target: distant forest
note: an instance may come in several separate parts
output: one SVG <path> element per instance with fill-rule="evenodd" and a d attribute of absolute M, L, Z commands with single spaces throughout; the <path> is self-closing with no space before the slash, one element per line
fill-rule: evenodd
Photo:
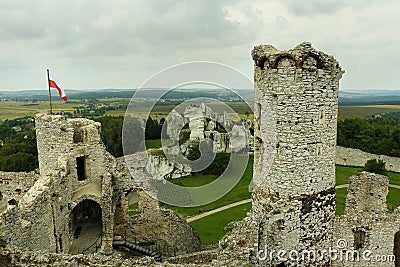
<path fill-rule="evenodd" d="M 33 124 L 31 118 L 20 118 L 22 119 L 8 120 L 0 123 L 0 170 L 13 172 L 24 171 L 30 171 L 36 169 L 38 166 L 36 139 L 35 131 L 30 128 Z"/>
<path fill-rule="evenodd" d="M 383 154 L 391 156 L 400 157 L 400 112 L 395 112 L 382 115 L 375 115 L 366 119 L 358 118 L 339 120 L 337 130 L 337 144 L 341 146 L 360 149 L 367 152 L 377 154 Z M 31 129 L 32 121 L 30 118 L 21 118 L 23 119 L 7 120 L 0 123 L 0 170 L 5 171 L 31 171 L 38 167 L 37 153 L 35 131 Z M 93 119 L 102 123 L 102 139 L 108 151 L 117 158 L 123 155 L 122 144 L 122 136 L 123 116 L 101 116 Z M 164 120 L 158 121 L 151 118 L 146 122 L 146 140 L 155 140 L 160 139 L 161 130 Z"/>
<path fill-rule="evenodd" d="M 337 134 L 337 144 L 341 146 L 360 149 L 367 152 L 377 154 L 382 154 L 396 157 L 400 157 L 400 112 L 394 112 L 392 113 L 388 113 L 381 115 L 375 115 L 371 117 L 363 119 L 359 118 L 346 119 L 338 121 Z"/>

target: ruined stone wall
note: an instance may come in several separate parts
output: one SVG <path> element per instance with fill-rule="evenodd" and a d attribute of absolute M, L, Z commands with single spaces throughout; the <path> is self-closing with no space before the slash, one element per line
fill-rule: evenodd
<path fill-rule="evenodd" d="M 400 209 L 398 208 L 392 213 L 387 213 L 386 201 L 386 197 L 388 193 L 388 177 L 371 173 L 363 172 L 362 173 L 351 177 L 346 200 L 345 214 L 334 219 L 333 227 L 332 248 L 340 250 L 350 256 L 350 260 L 345 257 L 343 261 L 337 260 L 333 262 L 332 266 L 395 266 L 394 263 L 387 260 L 379 262 L 376 257 L 390 257 L 396 249 L 395 246 L 395 235 L 400 229 Z M 369 257 L 370 261 L 363 257 L 363 253 Z M 399 251 L 400 247 L 400 243 L 398 243 L 397 250 Z M 395 256 L 399 257 L 400 253 Z"/>
<path fill-rule="evenodd" d="M 23 195 L 28 191 L 39 178 L 39 174 L 35 171 L 29 172 L 6 172 L 0 171 L 0 191 L 3 197 L 9 200 L 14 199 L 18 202 Z"/>
<path fill-rule="evenodd" d="M 400 158 L 383 155 L 372 154 L 358 149 L 348 148 L 337 146 L 336 149 L 336 164 L 346 166 L 358 166 L 363 167 L 368 160 L 373 159 L 378 159 L 383 160 L 386 164 L 386 169 L 390 171 L 396 172 L 400 172 Z"/>
<path fill-rule="evenodd" d="M 268 262 L 259 261 L 255 256 L 260 250 L 269 249 L 290 251 L 294 250 L 301 251 L 328 247 L 331 235 L 329 227 L 335 211 L 335 154 L 338 101 L 338 84 L 343 72 L 334 58 L 316 50 L 308 43 L 303 43 L 288 51 L 280 51 L 269 45 L 256 46 L 251 53 L 255 62 L 254 78 L 255 82 L 255 120 L 254 155 L 255 159 L 253 179 L 252 210 L 249 214 L 249 220 L 244 220 L 245 225 L 249 221 L 256 221 L 255 232 L 248 233 L 252 242 L 242 241 L 242 254 L 235 253 L 236 246 L 230 250 L 224 249 L 220 259 L 230 260 L 224 255 L 235 254 L 238 259 L 247 257 L 256 267 L 283 263 L 287 267 L 298 263 L 280 262 L 275 258 Z M 243 225 L 239 225 L 235 233 L 246 232 Z M 244 240 L 235 234 L 235 240 Z M 327 261 L 323 260 L 317 264 L 323 265 Z"/>
<path fill-rule="evenodd" d="M 136 191 L 138 194 L 138 199 L 139 213 L 132 217 L 125 218 L 126 224 L 118 224 L 115 230 L 118 234 L 125 235 L 128 241 L 145 244 L 154 243 L 150 248 L 153 249 L 161 250 L 163 256 L 172 256 L 177 254 L 188 253 L 200 250 L 201 245 L 200 240 L 196 232 L 190 225 L 186 223 L 186 220 L 178 216 L 174 211 L 160 208 L 157 200 L 146 194 L 143 190 L 139 189 Z"/>
<path fill-rule="evenodd" d="M 116 175 L 114 191 L 114 198 L 118 199 L 115 212 L 114 229 L 115 233 L 126 236 L 128 241 L 142 243 L 155 242 L 154 247 L 162 250 L 163 254 L 167 256 L 196 251 L 200 250 L 200 240 L 195 230 L 173 211 L 160 208 L 157 199 L 153 198 L 143 191 L 143 184 L 139 181 L 145 181 L 150 174 L 147 167 L 148 161 L 146 152 L 141 152 L 117 159 L 116 169 L 115 173 Z M 139 213 L 132 217 L 127 215 L 128 205 L 132 204 L 137 204 Z M 129 170 L 126 164 L 125 160 L 131 163 L 132 168 Z M 135 197 L 130 196 L 135 195 Z"/>
<path fill-rule="evenodd" d="M 71 212 L 80 202 L 86 199 L 92 200 L 100 205 L 102 213 L 103 237 L 103 251 L 107 253 L 112 251 L 113 229 L 113 206 L 112 197 L 113 193 L 112 180 L 114 165 L 114 159 L 105 149 L 100 136 L 100 123 L 85 119 L 67 119 L 63 116 L 39 114 L 36 117 L 36 127 L 40 176 L 50 176 L 54 179 L 51 186 L 52 196 L 52 205 L 55 228 L 54 236 L 57 240 L 57 251 L 68 251 L 72 232 L 70 228 Z M 83 159 L 80 168 L 77 158 Z"/>
<path fill-rule="evenodd" d="M 114 267 L 118 266 L 123 267 L 140 267 L 144 266 L 167 267 L 165 266 L 171 267 L 204 266 L 202 267 L 218 266 L 218 264 L 211 264 L 210 262 L 215 255 L 215 251 L 208 251 L 204 252 L 194 253 L 184 257 L 165 258 L 163 262 L 156 262 L 152 257 L 127 257 L 121 252 L 114 252 L 113 255 L 106 255 L 98 253 L 87 255 L 80 254 L 76 255 L 64 254 L 27 252 L 16 254 L 6 254 L 0 255 L 0 262 L 2 267 L 58 267 L 62 266 L 77 267 L 81 266 L 104 267 Z M 190 263 L 192 259 L 194 263 Z"/>
<path fill-rule="evenodd" d="M 7 209 L 1 213 L 0 220 L 0 233 L 1 239 L 6 240 L 8 247 L 13 251 L 56 251 L 56 242 L 53 235 L 54 226 L 54 221 L 52 221 L 52 209 L 51 204 L 50 179 L 43 178 L 38 180 L 33 187 L 29 189 L 27 193 L 22 197 L 18 205 L 8 205 Z"/>
<path fill-rule="evenodd" d="M 191 166 L 177 162 L 172 162 L 167 159 L 168 158 L 153 155 L 149 155 L 148 160 L 146 167 L 147 172 L 151 174 L 153 177 L 157 177 L 159 179 L 173 179 L 180 178 L 191 175 Z"/>
<path fill-rule="evenodd" d="M 2 230 L 0 234 L 14 251 L 37 250 L 45 252 L 68 252 L 70 243 L 73 233 L 71 226 L 71 214 L 75 207 L 84 200 L 93 200 L 100 205 L 103 230 L 102 245 L 102 251 L 109 254 L 112 250 L 113 230 L 113 197 L 112 180 L 114 165 L 114 158 L 106 152 L 100 137 L 100 124 L 86 119 L 67 119 L 62 116 L 40 114 L 36 115 L 36 127 L 40 177 L 29 190 L 20 200 L 19 204 L 12 207 L 7 206 L 1 215 L 1 224 Z M 78 167 L 78 157 L 82 157 L 82 167 Z M 77 175 L 80 168 L 81 176 Z"/>

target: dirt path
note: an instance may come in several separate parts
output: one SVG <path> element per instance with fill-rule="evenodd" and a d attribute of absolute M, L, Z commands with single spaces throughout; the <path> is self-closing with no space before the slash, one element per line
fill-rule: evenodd
<path fill-rule="evenodd" d="M 349 184 L 344 184 L 336 186 L 336 189 L 344 188 L 348 188 L 349 186 Z M 393 188 L 400 189 L 400 186 L 398 185 L 389 184 L 388 186 Z"/>
<path fill-rule="evenodd" d="M 229 204 L 230 205 L 223 206 L 216 209 L 205 212 L 201 214 L 190 217 L 186 219 L 188 223 L 205 217 L 219 212 L 236 206 L 251 202 L 251 199 L 246 199 L 244 200 Z M 344 188 L 348 188 L 349 186 L 349 184 L 344 184 L 334 187 L 337 189 Z M 389 187 L 400 189 L 400 186 L 398 185 L 389 184 Z"/>
<path fill-rule="evenodd" d="M 223 206 L 213 210 L 211 210 L 195 216 L 187 218 L 187 221 L 188 223 L 202 218 L 219 212 L 236 206 L 251 202 L 251 199 L 246 199 L 244 200 L 229 204 L 230 205 Z"/>

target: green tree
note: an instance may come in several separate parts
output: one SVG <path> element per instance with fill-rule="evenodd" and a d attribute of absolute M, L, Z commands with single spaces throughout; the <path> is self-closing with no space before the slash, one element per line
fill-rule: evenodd
<path fill-rule="evenodd" d="M 119 157 L 123 156 L 122 141 L 122 129 L 124 117 L 122 116 L 105 116 L 101 117 L 93 118 L 102 124 L 101 131 L 101 136 L 102 140 L 106 147 L 106 150 L 114 156 Z"/>
<path fill-rule="evenodd" d="M 193 143 L 189 146 L 188 151 L 187 158 L 192 161 L 199 159 L 201 157 L 201 153 L 199 148 L 199 144 L 200 143 L 197 142 Z"/>
<path fill-rule="evenodd" d="M 38 160 L 37 156 L 34 156 L 34 155 L 21 152 L 17 152 L 17 153 L 5 156 L 1 156 L 0 159 L 0 169 L 4 171 L 13 172 L 17 172 L 24 171 L 26 172 L 34 170 L 38 165 Z"/>

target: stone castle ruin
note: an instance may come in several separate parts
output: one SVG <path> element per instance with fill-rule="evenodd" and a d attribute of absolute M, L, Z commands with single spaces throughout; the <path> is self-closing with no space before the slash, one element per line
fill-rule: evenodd
<path fill-rule="evenodd" d="M 335 172 L 336 134 L 339 80 L 344 72 L 334 58 L 316 50 L 308 43 L 303 43 L 288 51 L 280 51 L 269 45 L 256 46 L 252 52 L 254 63 L 255 95 L 254 178 L 257 183 L 253 186 L 252 209 L 244 220 L 238 223 L 231 234 L 220 241 L 219 262 L 227 266 L 245 266 L 245 262 L 257 266 L 395 266 L 387 262 L 380 263 L 344 261 L 334 261 L 329 257 L 317 257 L 311 260 L 307 257 L 292 261 L 287 260 L 289 252 L 303 253 L 311 251 L 320 252 L 329 248 L 337 249 L 337 240 L 346 239 L 349 245 L 338 249 L 346 250 L 369 249 L 374 253 L 390 255 L 399 250 L 399 234 L 394 234 L 400 230 L 398 209 L 392 214 L 388 214 L 386 207 L 387 181 L 382 176 L 366 173 L 352 177 L 346 204 L 346 211 L 343 216 L 335 217 Z M 280 250 L 287 252 L 285 261 L 281 255 L 267 253 Z M 382 233 L 378 227 L 383 227 Z"/>
<path fill-rule="evenodd" d="M 26 174 L 1 172 L 0 221 L 0 244 L 3 256 L 24 252 L 55 253 L 43 260 L 35 258 L 36 266 L 59 266 L 67 261 L 81 262 L 83 253 L 89 254 L 99 251 L 104 255 L 113 254 L 113 246 L 139 247 L 150 256 L 154 251 L 167 257 L 177 254 L 182 255 L 166 259 L 168 266 L 266 266 L 400 266 L 400 207 L 392 213 L 387 213 L 386 200 L 389 180 L 384 176 L 363 172 L 350 178 L 345 213 L 340 216 L 335 216 L 335 164 L 337 160 L 336 133 L 339 81 L 344 72 L 333 57 L 315 49 L 308 43 L 303 43 L 288 51 L 280 51 L 269 45 L 256 46 L 252 52 L 255 72 L 254 167 L 252 189 L 252 209 L 242 221 L 231 224 L 232 231 L 220 240 L 218 250 L 200 251 L 200 243 L 196 233 L 184 220 L 171 211 L 159 208 L 157 201 L 145 194 L 132 177 L 150 175 L 147 159 L 142 155 L 128 155 L 137 164 L 130 173 L 123 159 L 116 159 L 106 152 L 100 138 L 100 124 L 86 119 L 67 119 L 61 116 L 40 114 L 36 116 L 37 138 L 40 164 L 38 171 Z M 119 260 L 112 256 L 108 258 L 107 265 L 101 265 L 105 255 L 90 258 L 88 264 L 95 266 L 166 266 L 147 258 L 142 261 Z M 184 114 L 175 113 L 168 121 L 179 125 L 168 130 L 169 137 L 178 136 L 181 128 L 193 114 L 208 112 L 206 106 L 192 108 Z M 216 130 L 210 121 L 189 119 L 190 139 L 207 138 L 206 132 Z M 396 255 L 396 262 L 355 261 L 366 250 L 375 255 Z M 330 248 L 351 257 L 346 261 L 319 254 Z M 92 245 L 83 251 L 78 238 L 84 235 L 90 237 Z M 138 215 L 128 217 L 128 206 L 135 203 L 138 207 Z M 349 162 L 349 152 L 340 150 L 340 161 Z M 13 261 L 29 263 L 27 255 Z M 288 259 L 292 254 L 309 256 Z M 395 170 L 398 162 L 393 160 L 392 166 Z M 80 255 L 65 255 L 73 251 Z M 285 251 L 284 256 L 276 251 Z M 316 257 L 311 257 L 312 252 L 316 252 Z"/>
<path fill-rule="evenodd" d="M 123 160 L 112 157 L 105 149 L 100 136 L 100 123 L 85 119 L 68 119 L 59 115 L 37 114 L 36 119 L 36 126 L 39 166 L 38 172 L 21 175 L 17 173 L 1 173 L 2 182 L 8 181 L 7 190 L 2 190 L 0 222 L 0 240 L 11 252 L 30 251 L 61 253 L 82 253 L 86 254 L 100 251 L 105 254 L 111 254 L 115 245 L 116 235 L 137 244 L 153 244 L 153 248 L 143 252 L 151 254 L 157 247 L 157 253 L 167 255 L 198 250 L 200 245 L 199 238 L 192 228 L 172 211 L 160 209 L 157 201 L 144 193 L 135 183 L 128 171 Z M 137 215 L 132 218 L 128 216 L 128 204 L 137 203 L 139 211 Z M 24 179 L 26 183 L 19 183 Z M 12 185 L 16 191 L 11 190 Z"/>

